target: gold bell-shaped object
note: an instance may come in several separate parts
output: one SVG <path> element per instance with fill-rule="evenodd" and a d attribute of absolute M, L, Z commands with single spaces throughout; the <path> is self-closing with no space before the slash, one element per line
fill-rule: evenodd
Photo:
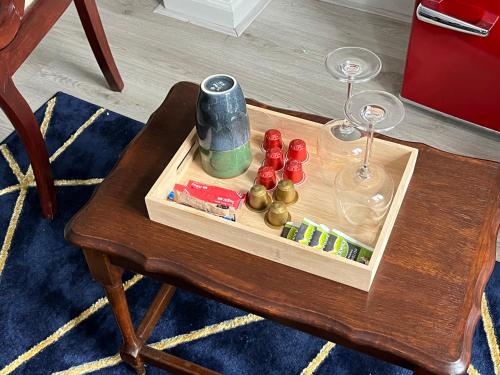
<path fill-rule="evenodd" d="M 282 179 L 278 184 L 276 189 L 274 193 L 274 198 L 276 201 L 280 201 L 287 205 L 291 205 L 297 202 L 298 198 L 298 194 L 296 190 L 292 181 L 287 179 Z"/>
<path fill-rule="evenodd" d="M 271 204 L 269 211 L 265 214 L 265 222 L 269 227 L 277 229 L 281 227 L 291 220 L 291 216 L 286 206 L 282 201 L 276 201 Z"/>
<path fill-rule="evenodd" d="M 248 209 L 255 212 L 263 212 L 269 209 L 272 202 L 272 198 L 271 197 L 264 186 L 259 184 L 255 184 L 257 185 L 252 186 L 250 190 L 247 195 L 245 203 Z"/>

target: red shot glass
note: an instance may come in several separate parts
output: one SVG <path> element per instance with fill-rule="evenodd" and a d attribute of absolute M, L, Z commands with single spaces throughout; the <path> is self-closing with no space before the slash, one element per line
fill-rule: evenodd
<path fill-rule="evenodd" d="M 284 171 L 283 178 L 291 180 L 294 184 L 298 184 L 304 181 L 305 177 L 305 175 L 302 168 L 302 163 L 297 160 L 291 159 L 286 162 Z"/>
<path fill-rule="evenodd" d="M 296 160 L 300 162 L 304 162 L 308 159 L 308 155 L 306 147 L 306 143 L 303 140 L 299 139 L 295 139 L 290 142 L 287 155 L 287 158 L 292 160 Z"/>
<path fill-rule="evenodd" d="M 275 171 L 279 171 L 283 168 L 284 164 L 284 157 L 282 149 L 277 147 L 274 147 L 267 150 L 264 165 L 274 167 Z"/>
<path fill-rule="evenodd" d="M 256 184 L 260 184 L 264 186 L 267 190 L 273 189 L 276 186 L 277 182 L 276 172 L 274 168 L 271 166 L 263 166 L 258 169 L 258 171 L 256 180 Z"/>
<path fill-rule="evenodd" d="M 263 147 L 266 151 L 272 148 L 277 147 L 282 149 L 283 145 L 282 136 L 279 130 L 275 129 L 270 129 L 265 132 Z"/>

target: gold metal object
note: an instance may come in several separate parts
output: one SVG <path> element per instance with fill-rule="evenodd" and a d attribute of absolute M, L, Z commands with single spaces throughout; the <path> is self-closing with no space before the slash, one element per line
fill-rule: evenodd
<path fill-rule="evenodd" d="M 287 179 L 284 179 L 279 182 L 275 191 L 274 192 L 274 200 L 283 202 L 287 205 L 291 205 L 297 202 L 298 198 L 298 194 L 296 190 L 292 181 Z"/>
<path fill-rule="evenodd" d="M 263 212 L 268 210 L 272 202 L 272 198 L 271 197 L 264 186 L 259 184 L 255 184 L 257 185 L 252 186 L 246 197 L 245 203 L 248 209 L 255 212 Z"/>
<path fill-rule="evenodd" d="M 265 222 L 268 226 L 272 228 L 277 229 L 283 226 L 287 222 L 291 220 L 291 216 L 285 204 L 279 201 L 276 201 L 271 204 L 269 211 L 265 214 Z"/>

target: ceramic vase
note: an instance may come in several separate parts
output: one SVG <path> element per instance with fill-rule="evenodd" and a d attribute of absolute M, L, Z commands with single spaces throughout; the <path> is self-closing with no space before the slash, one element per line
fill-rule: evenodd
<path fill-rule="evenodd" d="M 233 178 L 245 172 L 250 165 L 252 160 L 250 141 L 250 130 L 245 99 L 242 89 L 236 80 L 228 75 L 219 74 L 208 77 L 202 82 L 197 103 L 196 120 L 196 126 L 200 149 L 202 167 L 206 173 L 217 178 Z"/>

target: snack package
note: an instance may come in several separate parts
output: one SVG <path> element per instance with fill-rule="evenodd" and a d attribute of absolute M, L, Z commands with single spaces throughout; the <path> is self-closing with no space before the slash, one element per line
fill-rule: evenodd
<path fill-rule="evenodd" d="M 168 198 L 178 203 L 186 205 L 235 222 L 237 218 L 237 212 L 241 206 L 245 198 L 245 194 L 215 186 L 208 185 L 190 180 L 186 186 L 178 184 L 174 185 L 174 190 L 169 194 Z"/>
<path fill-rule="evenodd" d="M 293 240 L 297 242 L 305 245 L 309 245 L 311 239 L 316 229 L 317 225 L 318 224 L 316 224 L 310 220 L 305 218 L 300 226 L 297 231 L 293 239 Z"/>
<path fill-rule="evenodd" d="M 286 238 L 292 240 L 294 239 L 297 232 L 300 226 L 301 225 L 291 222 L 287 222 L 284 226 L 281 235 L 281 237 Z"/>
<path fill-rule="evenodd" d="M 330 231 L 328 227 L 324 225 L 320 225 L 316 227 L 314 232 L 309 243 L 309 246 L 314 248 L 315 249 L 320 250 L 324 250 L 324 248 L 330 235 Z"/>
<path fill-rule="evenodd" d="M 349 259 L 354 260 L 361 263 L 368 264 L 373 253 L 373 249 L 372 248 L 357 241 L 337 230 L 332 229 L 329 233 L 323 251 L 325 251 Z"/>
<path fill-rule="evenodd" d="M 310 220 L 305 218 L 301 224 L 290 222 L 286 223 L 281 233 L 281 237 L 293 240 L 299 243 L 307 245 L 317 250 L 328 252 L 333 254 L 339 256 L 362 263 L 368 264 L 372 256 L 373 252 L 372 248 L 356 240 L 337 230 L 331 229 L 324 225 L 319 225 Z"/>
<path fill-rule="evenodd" d="M 187 188 L 191 196 L 207 202 L 224 206 L 230 207 L 236 210 L 240 208 L 245 198 L 245 194 L 237 192 L 233 190 L 222 188 L 217 186 L 213 186 L 190 180 L 187 185 Z"/>

